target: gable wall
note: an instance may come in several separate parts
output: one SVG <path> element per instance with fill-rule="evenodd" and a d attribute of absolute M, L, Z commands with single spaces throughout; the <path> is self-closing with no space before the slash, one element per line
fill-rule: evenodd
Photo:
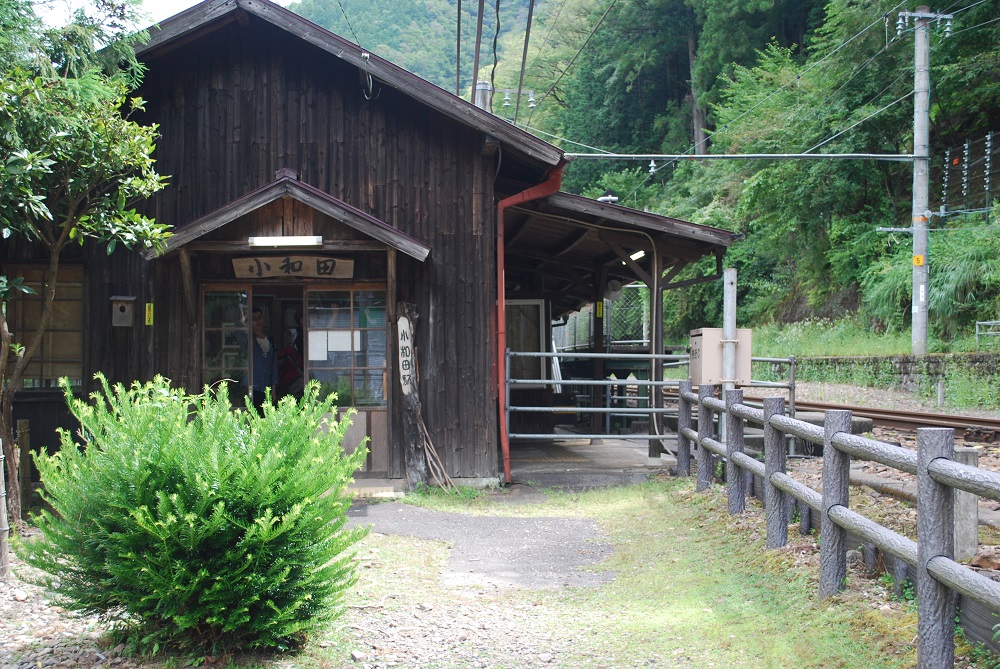
<path fill-rule="evenodd" d="M 496 412 L 493 367 L 495 257 L 493 177 L 496 158 L 481 155 L 482 136 L 430 111 L 392 90 L 375 86 L 371 100 L 365 99 L 357 69 L 252 17 L 246 27 L 234 23 L 149 63 L 150 69 L 140 93 L 147 102 L 143 121 L 160 123 L 161 138 L 156 152 L 158 171 L 170 176 L 170 186 L 153 200 L 149 210 L 161 221 L 181 226 L 273 180 L 276 170 L 287 167 L 299 172 L 300 179 L 428 243 L 433 249 L 425 264 L 400 255 L 397 275 L 398 296 L 418 304 L 417 340 L 424 416 L 433 440 L 453 476 L 487 476 L 496 474 Z M 192 375 L 188 341 L 195 330 L 173 321 L 157 327 L 154 368 L 174 378 Z M 157 302 L 174 312 L 180 306 L 177 258 L 157 261 Z M 402 434 L 398 422 L 391 427 L 394 435 Z"/>

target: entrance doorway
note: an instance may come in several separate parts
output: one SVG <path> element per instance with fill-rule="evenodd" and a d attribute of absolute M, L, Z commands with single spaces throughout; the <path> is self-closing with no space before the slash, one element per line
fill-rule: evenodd
<path fill-rule="evenodd" d="M 287 395 L 301 397 L 305 382 L 318 381 L 321 394 L 337 393 L 338 419 L 342 419 L 351 407 L 357 410 L 343 444 L 345 451 L 353 451 L 367 436 L 369 452 L 363 472 L 366 476 L 387 476 L 390 467 L 388 441 L 388 380 L 390 372 L 387 351 L 388 314 L 385 283 L 323 285 L 263 283 L 207 284 L 202 287 L 202 373 L 205 384 L 227 383 L 233 405 L 240 405 L 253 388 L 263 389 L 262 378 L 274 374 L 271 392 L 275 401 Z M 252 322 L 255 315 L 263 321 L 263 347 L 257 344 Z"/>

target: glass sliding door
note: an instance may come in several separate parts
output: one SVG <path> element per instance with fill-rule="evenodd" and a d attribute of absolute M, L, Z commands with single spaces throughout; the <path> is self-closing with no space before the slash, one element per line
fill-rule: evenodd
<path fill-rule="evenodd" d="M 249 289 L 208 289 L 203 292 L 203 317 L 202 366 L 204 383 L 213 386 L 222 383 L 229 384 L 229 397 L 234 406 L 242 406 L 251 382 L 248 349 L 250 330 L 250 296 Z"/>
<path fill-rule="evenodd" d="M 309 290 L 307 294 L 307 348 L 309 378 L 321 382 L 324 393 L 337 392 L 339 406 L 372 407 L 384 407 L 386 403 L 386 385 L 387 363 L 386 334 L 387 322 L 386 293 L 384 289 L 351 288 L 340 290 Z"/>

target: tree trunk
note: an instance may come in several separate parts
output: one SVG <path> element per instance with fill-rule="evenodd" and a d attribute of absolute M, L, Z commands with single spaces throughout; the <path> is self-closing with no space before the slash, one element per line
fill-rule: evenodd
<path fill-rule="evenodd" d="M 48 269 L 44 277 L 43 296 L 43 306 L 35 332 L 31 334 L 30 341 L 7 375 L 8 365 L 4 364 L 0 370 L 0 437 L 6 462 L 7 478 L 7 505 L 10 523 L 17 528 L 23 523 L 19 471 L 19 458 L 15 457 L 16 443 L 14 437 L 13 400 L 16 390 L 20 387 L 28 364 L 39 348 L 52 319 L 61 251 L 69 236 L 65 228 L 59 238 L 53 242 L 46 244 L 49 252 Z M 12 335 L 9 330 L 5 313 L 0 313 L 0 338 L 6 353 L 0 358 L 0 362 L 7 362 Z"/>
<path fill-rule="evenodd" d="M 3 392 L 2 407 L 2 418 L 0 418 L 0 437 L 5 463 L 7 485 L 5 486 L 8 517 L 9 522 L 15 527 L 19 526 L 22 521 L 22 514 L 19 469 L 19 459 L 16 453 L 16 443 L 14 436 L 12 413 L 12 390 L 8 388 Z M 1 528 L 6 523 L 0 523 Z"/>
<path fill-rule="evenodd" d="M 695 79 L 695 70 L 697 43 L 695 33 L 689 33 L 688 46 L 689 64 L 692 107 L 693 131 L 694 153 L 706 153 L 708 148 L 708 141 L 706 132 L 707 114 L 703 104 L 699 100 L 699 94 Z"/>

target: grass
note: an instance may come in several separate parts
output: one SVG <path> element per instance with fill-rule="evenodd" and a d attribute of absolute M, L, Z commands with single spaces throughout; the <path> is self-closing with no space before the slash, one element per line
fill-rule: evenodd
<path fill-rule="evenodd" d="M 736 667 L 758 669 L 785 667 L 911 667 L 915 660 L 911 629 L 899 634 L 892 626 L 912 624 L 911 614 L 873 616 L 867 604 L 847 598 L 818 601 L 814 573 L 792 569 L 796 551 L 769 552 L 763 548 L 762 529 L 733 526 L 718 493 L 694 494 L 689 480 L 604 489 L 574 494 L 548 491 L 545 503 L 513 506 L 497 502 L 497 495 L 475 496 L 426 492 L 406 500 L 433 509 L 467 513 L 587 517 L 597 520 L 616 549 L 614 555 L 596 568 L 615 572 L 615 580 L 599 587 L 555 590 L 512 590 L 490 596 L 503 606 L 527 602 L 547 615 L 532 620 L 554 639 L 573 638 L 549 667 Z M 439 543 L 372 535 L 362 549 L 362 581 L 352 598 L 353 611 L 388 606 L 404 609 L 435 598 L 451 599 L 435 578 L 444 561 L 444 547 Z M 350 641 L 342 634 L 331 634 L 326 649 L 313 645 L 294 665 L 303 669 L 349 666 Z M 343 625 L 362 624 L 348 616 Z"/>
<path fill-rule="evenodd" d="M 755 357 L 822 356 L 836 357 L 861 355 L 881 356 L 910 354 L 912 344 L 909 330 L 877 334 L 854 319 L 845 319 L 834 321 L 827 319 L 811 319 L 801 322 L 781 325 L 771 324 L 755 328 L 753 334 L 753 353 Z"/>

